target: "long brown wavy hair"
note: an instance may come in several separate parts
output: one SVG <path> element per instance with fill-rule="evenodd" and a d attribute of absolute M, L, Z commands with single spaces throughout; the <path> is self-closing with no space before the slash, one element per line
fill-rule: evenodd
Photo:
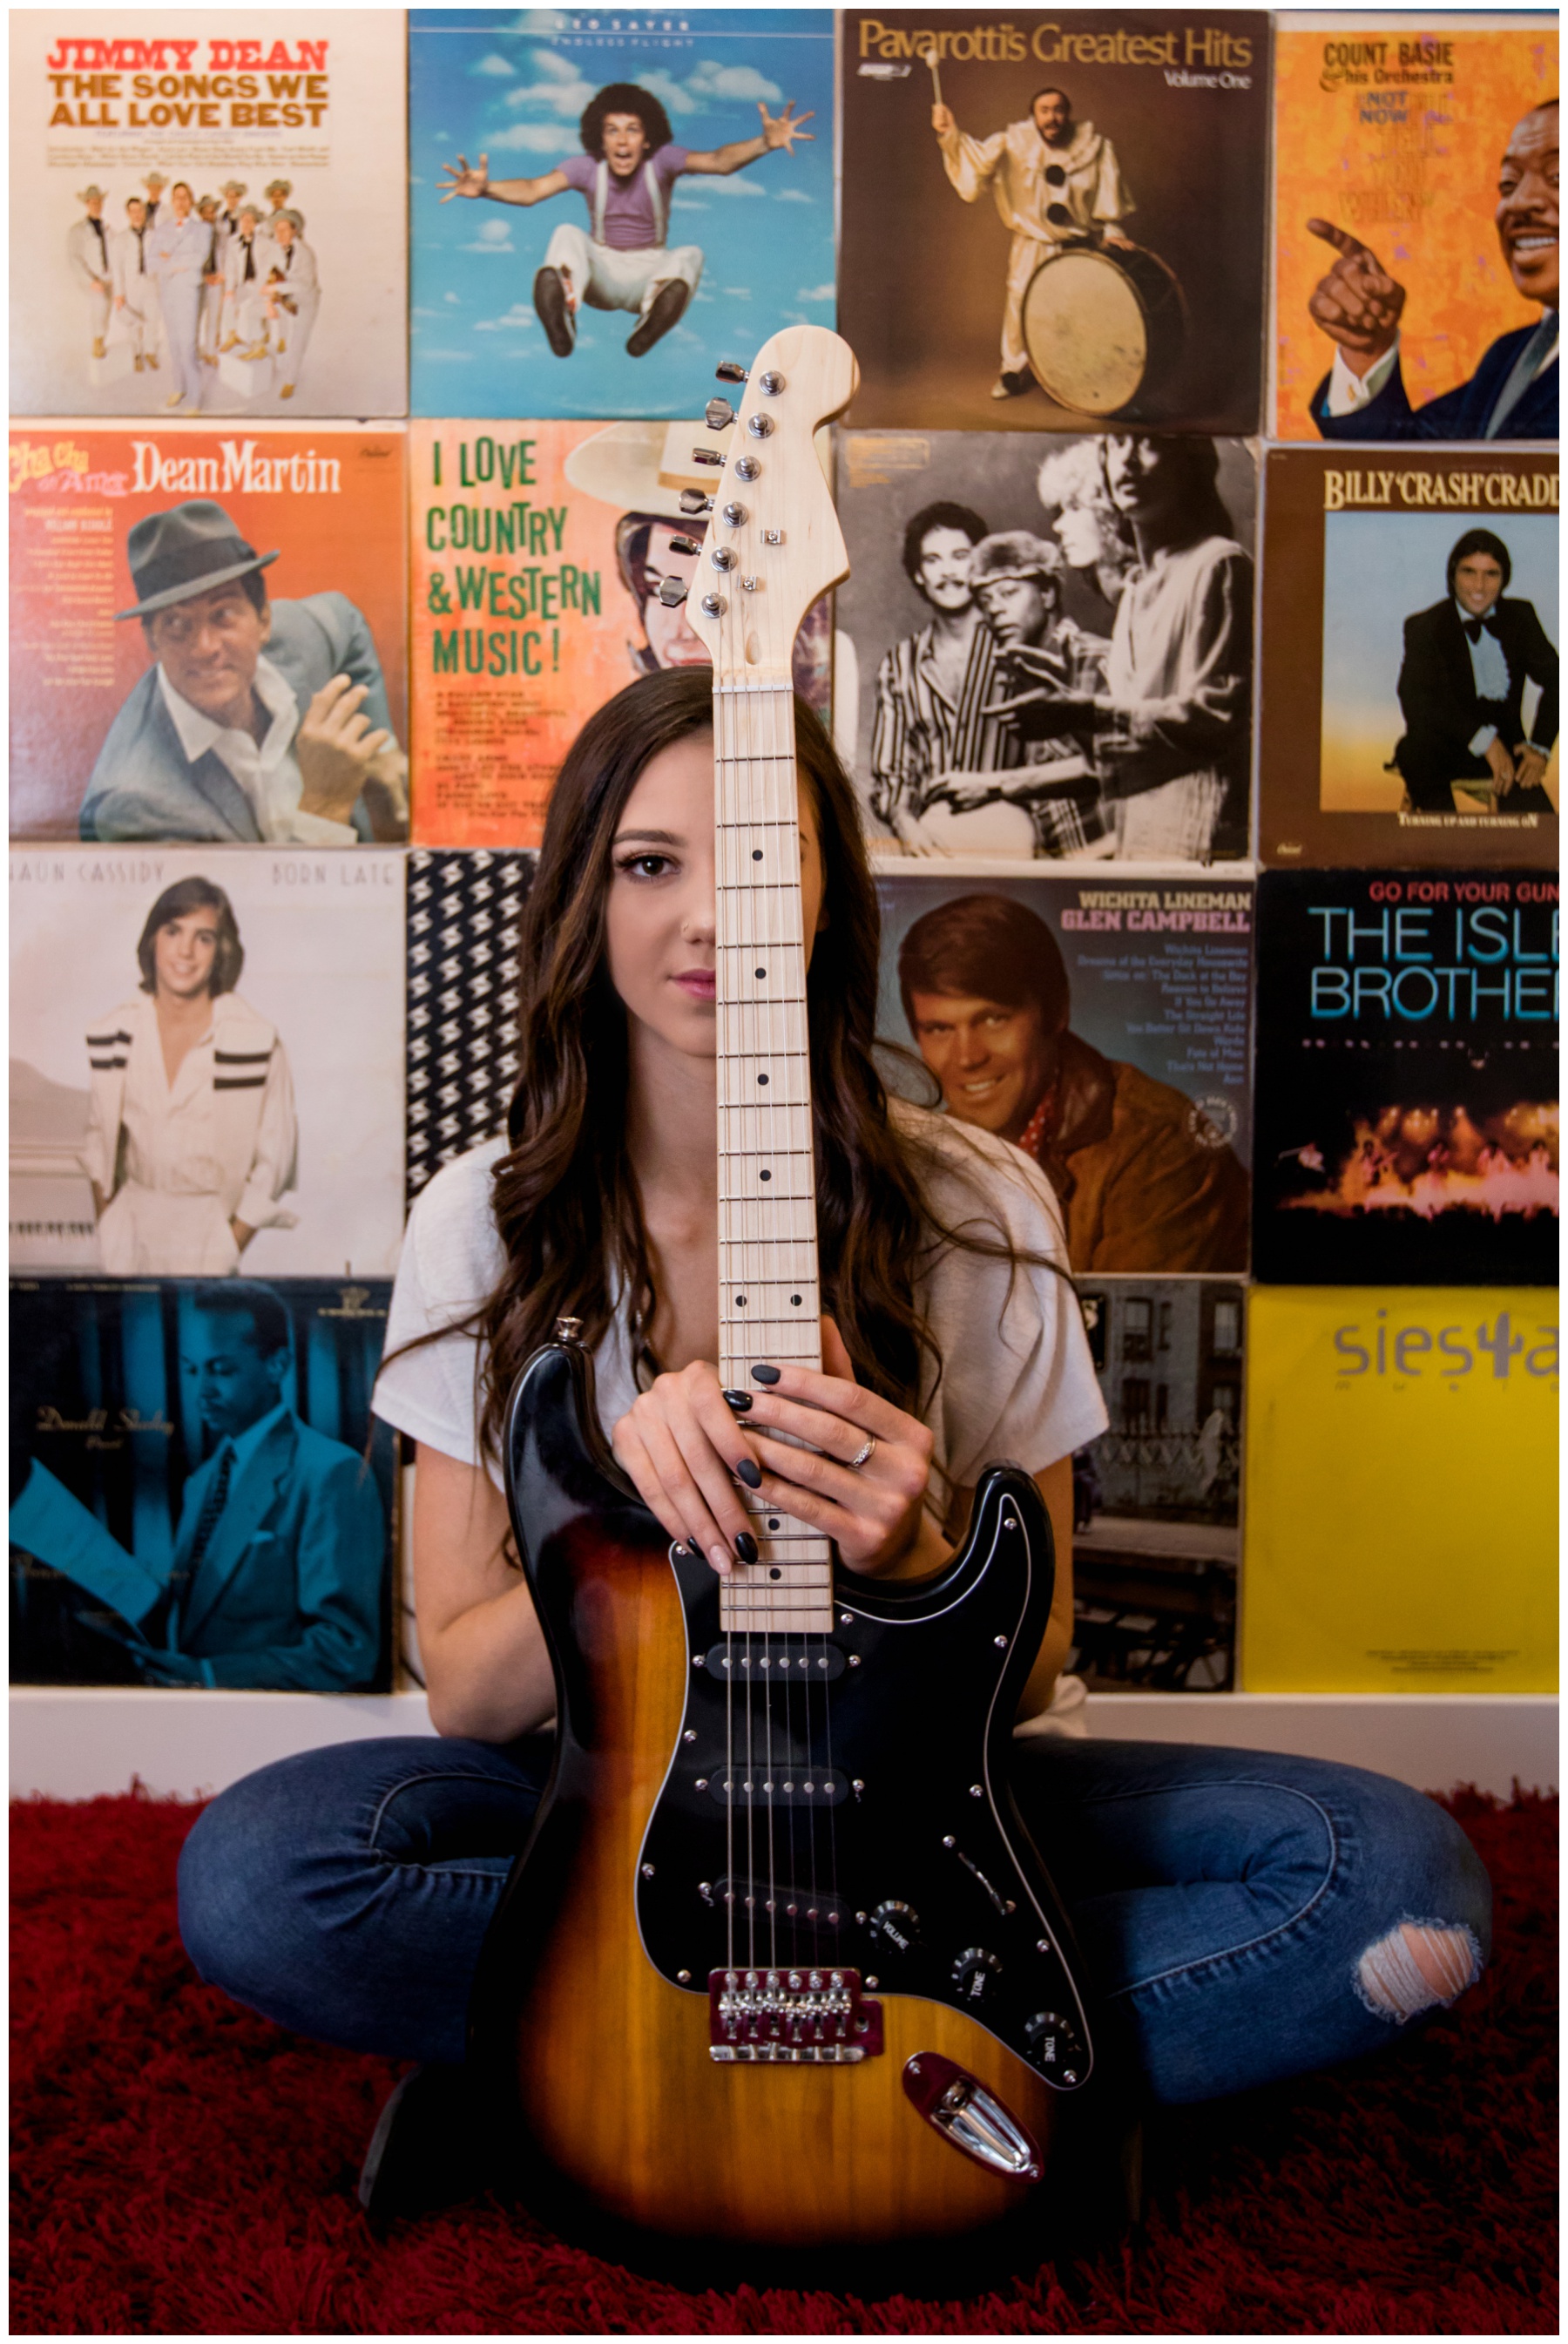
<path fill-rule="evenodd" d="M 597 711 L 576 738 L 553 788 L 521 937 L 520 1072 L 508 1116 L 508 1149 L 493 1168 L 493 1210 L 508 1266 L 470 1326 L 484 1344 L 479 1423 L 484 1449 L 498 1457 L 507 1400 L 519 1368 L 564 1315 L 578 1318 L 589 1349 L 605 1337 L 620 1295 L 628 1304 L 633 1352 L 658 1368 L 648 1340 L 659 1301 L 637 1181 L 624 1146 L 628 1057 L 625 1011 L 608 974 L 605 911 L 615 837 L 632 789 L 653 757 L 712 725 L 709 670 L 668 670 L 639 679 Z M 997 1222 L 993 1238 L 971 1221 L 957 1231 L 936 1220 L 921 1195 L 920 1144 L 894 1127 L 874 1055 L 880 920 L 853 790 L 815 712 L 796 696 L 797 766 L 817 812 L 827 919 L 813 945 L 808 980 L 820 1287 L 861 1382 L 908 1409 L 940 1374 L 940 1354 L 913 1295 L 916 1269 L 936 1242 L 1017 1262 Z"/>

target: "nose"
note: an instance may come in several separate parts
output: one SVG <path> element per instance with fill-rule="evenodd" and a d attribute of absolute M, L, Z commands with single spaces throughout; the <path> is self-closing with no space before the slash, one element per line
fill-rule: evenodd
<path fill-rule="evenodd" d="M 983 1034 L 977 1028 L 970 1026 L 960 1027 L 958 1056 L 960 1066 L 966 1068 L 978 1067 L 990 1056 L 989 1044 Z"/>

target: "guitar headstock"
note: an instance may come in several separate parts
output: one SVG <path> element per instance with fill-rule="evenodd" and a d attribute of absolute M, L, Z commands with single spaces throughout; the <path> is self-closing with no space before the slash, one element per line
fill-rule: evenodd
<path fill-rule="evenodd" d="M 688 621 L 710 653 L 718 682 L 788 679 L 796 630 L 812 603 L 848 574 L 848 560 L 832 499 L 813 443 L 817 429 L 846 407 L 858 384 L 858 367 L 847 342 L 824 328 L 807 325 L 784 328 L 765 343 L 746 377 L 740 369 L 720 369 L 720 379 L 745 382 L 686 606 Z M 709 427 L 729 429 L 722 400 L 709 404 Z"/>

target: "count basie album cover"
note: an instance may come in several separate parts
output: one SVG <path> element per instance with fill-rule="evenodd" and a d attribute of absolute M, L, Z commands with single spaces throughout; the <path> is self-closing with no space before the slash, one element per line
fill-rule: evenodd
<path fill-rule="evenodd" d="M 1261 383 L 1270 88 L 1270 18 L 1249 11 L 1120 12 L 845 10 L 839 19 L 842 172 L 839 325 L 859 359 L 861 385 L 848 419 L 856 426 L 1071 431 L 1114 419 L 1179 429 L 1249 434 L 1258 429 Z"/>
<path fill-rule="evenodd" d="M 1253 1264 L 1255 1277 L 1275 1284 L 1555 1283 L 1558 1243 L 1558 882 L 1539 874 L 1482 872 L 1266 873 L 1260 878 Z"/>
<path fill-rule="evenodd" d="M 1261 859 L 1268 864 L 1555 867 L 1558 851 L 1559 482 L 1556 456 L 1469 449 L 1443 453 L 1392 449 L 1272 450 L 1267 458 L 1259 810 Z"/>
<path fill-rule="evenodd" d="M 391 1289 L 387 1282 L 236 1279 L 12 1281 L 10 1645 L 13 1682 L 280 1690 L 340 1693 L 387 1690 L 390 1681 L 389 1611 L 395 1487 L 394 1435 L 369 1414 Z"/>
<path fill-rule="evenodd" d="M 402 416 L 407 408 L 406 18 L 397 9 L 292 9 L 269 14 L 246 7 L 11 12 L 11 410 L 14 415 L 282 417 Z"/>

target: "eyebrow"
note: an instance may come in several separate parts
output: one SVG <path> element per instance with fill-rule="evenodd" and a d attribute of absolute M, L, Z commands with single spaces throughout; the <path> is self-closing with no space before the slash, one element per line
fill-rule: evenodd
<path fill-rule="evenodd" d="M 662 829 L 633 829 L 617 834 L 613 843 L 617 847 L 635 840 L 666 844 L 680 844 L 686 843 L 679 835 Z"/>

